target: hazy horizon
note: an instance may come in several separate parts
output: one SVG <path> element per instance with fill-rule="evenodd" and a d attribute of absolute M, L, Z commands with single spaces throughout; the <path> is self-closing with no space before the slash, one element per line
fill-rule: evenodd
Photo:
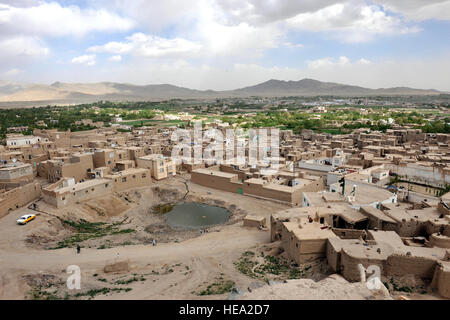
<path fill-rule="evenodd" d="M 291 81 L 296 82 L 303 80 L 314 80 L 325 83 L 335 83 L 341 85 L 358 86 L 369 89 L 387 89 L 399 87 L 404 87 L 413 89 L 424 90 L 436 90 L 438 89 L 433 88 L 429 88 L 409 87 L 405 86 L 387 87 L 376 87 L 362 86 L 357 83 L 350 83 L 329 81 L 309 78 L 303 78 L 295 80 L 287 79 L 289 80 L 277 79 L 271 78 L 273 79 L 267 79 L 261 82 L 256 83 L 252 83 L 248 85 L 229 89 L 219 90 L 209 88 L 203 89 L 192 87 L 184 86 L 166 82 L 167 83 L 141 83 L 125 82 L 104 80 L 96 81 L 77 82 L 61 81 L 57 80 L 49 83 L 27 82 L 22 81 L 18 82 L 14 81 L 7 81 L 0 79 L 0 86 L 4 82 L 12 84 L 33 85 L 40 85 L 51 86 L 57 83 L 67 84 L 72 85 L 92 85 L 104 83 L 111 83 L 127 85 L 138 86 L 144 86 L 171 85 L 193 90 L 206 91 L 212 90 L 213 91 L 231 91 L 254 86 L 273 80 L 278 81 L 283 81 L 287 82 Z M 438 90 L 439 92 L 446 93 L 450 91 Z"/>
<path fill-rule="evenodd" d="M 450 91 L 450 40 L 450 4 L 450 0 L 328 0 L 276 1 L 236 0 L 150 1 L 63 0 L 55 1 L 27 0 L 0 0 L 0 80 L 9 82 L 51 84 L 55 82 L 78 83 L 114 82 L 139 85 L 168 84 L 199 90 L 230 90 L 258 84 L 272 79 L 296 81 L 306 78 L 374 89 L 397 87 Z"/>

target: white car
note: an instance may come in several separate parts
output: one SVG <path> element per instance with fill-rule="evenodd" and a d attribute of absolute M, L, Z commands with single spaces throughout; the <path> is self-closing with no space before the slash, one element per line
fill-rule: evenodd
<path fill-rule="evenodd" d="M 36 215 L 34 214 L 26 214 L 28 215 L 24 215 L 20 217 L 17 221 L 18 224 L 20 225 L 24 225 L 31 221 L 32 220 L 36 218 Z"/>

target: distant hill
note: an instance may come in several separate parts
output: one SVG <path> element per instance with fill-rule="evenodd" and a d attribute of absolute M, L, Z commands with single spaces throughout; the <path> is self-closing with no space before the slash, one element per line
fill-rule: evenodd
<path fill-rule="evenodd" d="M 415 89 L 404 87 L 372 89 L 356 86 L 327 82 L 323 82 L 311 79 L 304 79 L 297 81 L 285 81 L 273 79 L 256 85 L 228 91 L 196 90 L 167 84 L 151 85 L 137 85 L 122 83 L 105 82 L 97 83 L 68 83 L 56 82 L 50 85 L 34 84 L 22 84 L 0 81 L 0 103 L 5 106 L 10 105 L 18 106 L 22 105 L 81 103 L 94 102 L 100 100 L 111 100 L 115 101 L 126 100 L 160 100 L 178 98 L 212 98 L 258 96 L 320 96 L 324 95 L 347 96 L 394 95 L 436 95 L 441 93 L 436 90 Z"/>
<path fill-rule="evenodd" d="M 231 92 L 240 95 L 264 95 L 268 96 L 291 95 L 295 96 L 303 95 L 307 96 L 316 95 L 358 96 L 361 95 L 430 95 L 439 94 L 439 91 L 435 90 L 427 90 L 407 88 L 406 87 L 398 88 L 376 89 L 371 89 L 358 86 L 327 82 L 323 82 L 311 79 L 304 79 L 297 81 L 283 81 L 273 79 L 257 85 L 235 90 Z"/>

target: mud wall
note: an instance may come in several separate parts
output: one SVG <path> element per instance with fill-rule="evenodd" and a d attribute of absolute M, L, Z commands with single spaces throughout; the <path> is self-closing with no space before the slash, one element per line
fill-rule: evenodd
<path fill-rule="evenodd" d="M 332 230 L 339 238 L 344 239 L 359 239 L 361 236 L 364 240 L 367 236 L 367 234 L 365 230 L 352 229 L 348 229 L 332 228 Z"/>
<path fill-rule="evenodd" d="M 346 250 L 341 250 L 341 272 L 345 279 L 349 281 L 360 281 L 360 272 L 358 268 L 358 264 L 362 264 L 366 268 L 371 265 L 375 265 L 379 267 L 382 275 L 384 272 L 384 261 L 386 260 L 371 258 L 357 258 L 353 257 L 346 252 Z"/>
<path fill-rule="evenodd" d="M 413 274 L 418 276 L 422 278 L 432 278 L 437 264 L 436 260 L 429 258 L 415 257 L 406 255 L 394 254 L 389 256 L 386 262 L 385 275 L 392 276 L 401 276 L 409 274 Z"/>
<path fill-rule="evenodd" d="M 35 182 L 19 187 L 4 193 L 0 195 L 0 218 L 6 216 L 9 212 L 17 209 L 27 204 L 32 201 L 40 198 L 41 194 L 41 187 L 38 182 Z"/>
<path fill-rule="evenodd" d="M 445 298 L 450 299 L 450 269 L 448 265 L 446 269 L 446 267 L 445 262 L 440 262 L 436 267 L 432 283 L 432 286 L 435 287 L 440 295 Z"/>
<path fill-rule="evenodd" d="M 209 175 L 193 171 L 191 175 L 191 180 L 192 182 L 203 186 L 217 189 L 230 192 L 237 193 L 242 186 L 242 184 L 236 183 L 231 182 L 231 179 L 227 177 L 223 177 L 215 175 Z"/>

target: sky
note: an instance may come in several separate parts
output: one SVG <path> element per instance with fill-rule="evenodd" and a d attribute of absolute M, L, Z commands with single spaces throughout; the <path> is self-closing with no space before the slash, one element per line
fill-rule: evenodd
<path fill-rule="evenodd" d="M 62 0 L 56 1 L 20 0 L 0 0 L 0 80 L 11 82 L 42 83 L 65 82 L 99 82 L 104 81 L 139 84 L 154 84 L 167 83 L 197 89 L 227 90 L 252 85 L 272 79 L 295 80 L 306 78 L 377 88 L 403 86 L 450 91 L 450 0 L 168 0 Z"/>

